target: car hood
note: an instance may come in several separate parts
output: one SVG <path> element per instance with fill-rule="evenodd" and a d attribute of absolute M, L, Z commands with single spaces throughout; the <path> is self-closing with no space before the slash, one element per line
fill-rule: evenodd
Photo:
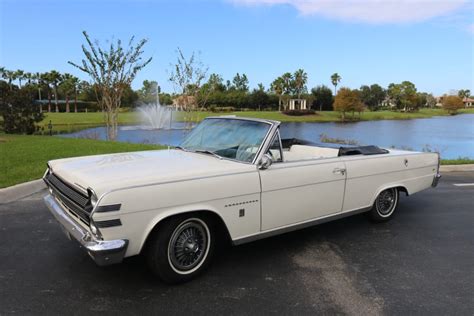
<path fill-rule="evenodd" d="M 254 165 L 227 160 L 204 154 L 172 149 L 173 150 L 160 150 L 124 153 L 81 157 L 53 160 L 48 163 L 55 175 L 85 192 L 88 188 L 92 188 L 98 196 L 108 191 L 134 186 L 173 181 L 180 181 L 189 179 L 252 171 L 257 170 Z"/>

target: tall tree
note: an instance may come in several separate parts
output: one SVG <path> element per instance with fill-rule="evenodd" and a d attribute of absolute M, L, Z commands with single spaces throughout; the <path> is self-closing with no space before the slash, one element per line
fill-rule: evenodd
<path fill-rule="evenodd" d="M 50 77 L 48 72 L 40 74 L 41 78 L 41 79 L 45 86 L 47 91 L 48 105 L 48 112 L 51 112 L 51 84 Z"/>
<path fill-rule="evenodd" d="M 338 92 L 335 99 L 333 106 L 335 111 L 339 111 L 341 114 L 341 120 L 345 122 L 346 116 L 346 112 L 359 112 L 363 111 L 363 104 L 359 97 L 358 91 L 342 87 Z"/>
<path fill-rule="evenodd" d="M 160 91 L 160 89 L 157 81 L 151 80 L 144 80 L 142 84 L 142 89 L 141 87 L 138 91 L 139 101 L 146 104 L 155 103 L 157 102 L 158 95 Z"/>
<path fill-rule="evenodd" d="M 22 81 L 24 78 L 24 71 L 19 69 L 15 71 L 15 75 L 17 80 L 18 80 L 19 84 L 20 89 L 22 86 Z"/>
<path fill-rule="evenodd" d="M 282 77 L 278 77 L 271 83 L 270 90 L 278 96 L 278 111 L 281 111 L 282 101 L 282 96 L 284 92 L 285 87 L 284 86 L 284 81 Z"/>
<path fill-rule="evenodd" d="M 180 107 L 186 110 L 191 110 L 194 106 L 199 106 L 198 101 L 198 97 L 202 85 L 207 76 L 208 67 L 203 64 L 198 55 L 194 51 L 189 58 L 186 58 L 179 46 L 176 51 L 177 53 L 177 62 L 173 65 L 173 71 L 171 72 L 169 80 L 174 84 L 175 88 L 177 88 L 181 98 L 179 97 Z M 205 95 L 203 98 L 199 98 L 201 103 L 200 106 L 203 107 L 207 101 L 207 97 Z"/>
<path fill-rule="evenodd" d="M 249 82 L 247 77 L 246 74 L 239 75 L 241 74 L 238 73 L 234 76 L 233 81 L 233 85 L 237 91 L 248 92 L 249 88 Z"/>
<path fill-rule="evenodd" d="M 210 75 L 207 84 L 208 84 L 211 91 L 212 92 L 221 91 L 225 91 L 226 89 L 226 87 L 224 83 L 223 84 L 223 79 L 221 75 L 214 73 Z"/>
<path fill-rule="evenodd" d="M 447 111 L 452 115 L 456 114 L 458 110 L 459 109 L 463 108 L 464 104 L 461 98 L 457 96 L 443 96 L 442 103 L 443 108 Z"/>
<path fill-rule="evenodd" d="M 337 86 L 341 80 L 343 78 L 337 73 L 335 73 L 331 75 L 331 82 L 333 86 L 334 84 L 334 93 L 336 96 L 337 92 Z"/>
<path fill-rule="evenodd" d="M 151 62 L 152 58 L 142 60 L 143 48 L 147 41 L 146 39 L 142 39 L 135 45 L 133 36 L 124 47 L 121 40 L 113 41 L 112 40 L 108 48 L 101 47 L 98 41 L 92 41 L 86 31 L 82 31 L 87 44 L 81 46 L 85 57 L 79 64 L 69 61 L 69 63 L 89 75 L 97 88 L 98 101 L 105 113 L 105 118 L 108 134 L 108 139 L 114 140 L 117 135 L 118 115 L 121 104 L 122 95 L 126 87 L 131 85 L 138 72 Z"/>
<path fill-rule="evenodd" d="M 462 89 L 458 91 L 458 97 L 460 97 L 462 99 L 469 98 L 471 93 L 469 89 Z"/>
<path fill-rule="evenodd" d="M 384 100 L 386 96 L 386 92 L 385 91 L 380 85 L 376 84 L 372 84 L 371 86 L 364 85 L 360 87 L 360 96 L 361 100 L 369 109 L 373 111 L 378 109 Z"/>
<path fill-rule="evenodd" d="M 59 86 L 59 89 L 65 97 L 66 101 L 66 113 L 70 113 L 70 106 L 69 102 L 70 100 L 70 96 L 75 93 L 77 78 L 72 75 L 68 73 L 64 73 L 66 74 L 62 75 L 61 82 Z"/>
<path fill-rule="evenodd" d="M 2 73 L 2 78 L 6 79 L 7 81 L 11 92 L 13 89 L 13 82 L 17 79 L 17 75 L 15 71 L 11 71 L 11 70 L 4 69 Z"/>
<path fill-rule="evenodd" d="M 301 94 L 307 91 L 306 84 L 308 79 L 308 75 L 303 69 L 299 69 L 294 73 L 293 78 L 294 82 L 293 84 L 295 92 L 297 95 L 299 100 L 301 98 Z"/>
<path fill-rule="evenodd" d="M 319 109 L 319 111 L 326 110 L 324 111 L 329 111 L 333 109 L 332 104 L 333 106 L 333 97 L 332 90 L 328 87 L 324 85 L 323 85 L 315 87 L 311 91 L 312 96 L 313 94 L 314 99 L 313 104 L 313 108 Z"/>
<path fill-rule="evenodd" d="M 408 81 L 403 81 L 402 83 L 398 84 L 393 83 L 389 84 L 388 88 L 387 93 L 391 101 L 395 105 L 397 109 L 405 111 L 411 111 L 416 109 L 417 104 L 417 90 L 414 84 Z"/>
<path fill-rule="evenodd" d="M 46 76 L 48 83 L 52 85 L 54 97 L 55 99 L 55 112 L 59 112 L 58 99 L 58 87 L 61 82 L 62 78 L 62 76 L 57 70 L 53 70 L 47 73 L 46 72 Z"/>

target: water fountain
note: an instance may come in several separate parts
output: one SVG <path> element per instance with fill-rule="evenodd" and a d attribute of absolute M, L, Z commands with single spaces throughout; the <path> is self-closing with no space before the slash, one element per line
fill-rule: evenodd
<path fill-rule="evenodd" d="M 143 122 L 152 129 L 171 129 L 172 123 L 172 110 L 167 107 L 160 104 L 159 97 L 158 93 L 156 94 L 157 98 L 155 103 L 144 104 L 138 107 L 138 110 L 141 116 L 141 121 Z"/>

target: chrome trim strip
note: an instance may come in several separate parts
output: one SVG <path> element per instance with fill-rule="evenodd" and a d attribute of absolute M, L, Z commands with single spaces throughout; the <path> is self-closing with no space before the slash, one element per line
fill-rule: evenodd
<path fill-rule="evenodd" d="M 297 223 L 292 225 L 265 231 L 249 236 L 237 239 L 235 239 L 232 241 L 234 245 L 239 245 L 261 239 L 294 231 L 324 223 L 368 211 L 372 208 L 370 207 L 365 207 L 363 208 L 336 214 L 303 222 L 304 223 Z"/>
<path fill-rule="evenodd" d="M 280 123 L 281 122 L 273 122 L 271 127 L 267 133 L 261 145 L 258 150 L 252 163 L 256 165 L 266 151 L 266 150 L 270 145 L 271 147 L 271 142 L 275 133 L 275 131 L 278 131 Z"/>

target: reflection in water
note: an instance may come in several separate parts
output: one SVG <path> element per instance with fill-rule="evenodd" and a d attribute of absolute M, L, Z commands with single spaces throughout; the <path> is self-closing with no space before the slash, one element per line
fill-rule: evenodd
<path fill-rule="evenodd" d="M 420 150 L 429 148 L 434 151 L 439 151 L 443 158 L 452 158 L 465 157 L 474 158 L 474 114 L 462 114 L 464 115 L 436 117 L 427 119 L 395 120 L 372 121 L 351 123 L 282 123 L 281 130 L 282 138 L 300 138 L 318 142 L 321 134 L 325 134 L 330 138 L 352 139 L 366 145 L 372 144 L 384 147 L 392 147 L 415 150 Z M 174 122 L 172 128 L 165 130 L 147 130 L 139 127 L 125 126 L 119 128 L 117 140 L 135 143 L 150 143 L 177 146 L 189 131 L 185 129 L 184 123 Z M 98 139 L 105 139 L 105 128 L 100 127 L 60 136 L 67 137 L 85 137 L 91 134 L 96 135 Z"/>

